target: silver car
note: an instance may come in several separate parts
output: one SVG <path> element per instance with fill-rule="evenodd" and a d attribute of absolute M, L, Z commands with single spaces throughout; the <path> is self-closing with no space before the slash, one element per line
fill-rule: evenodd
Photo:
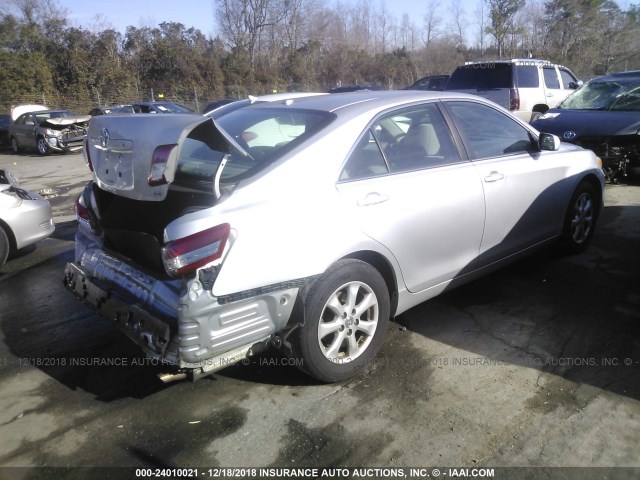
<path fill-rule="evenodd" d="M 340 381 L 364 368 L 380 348 L 389 319 L 447 290 L 497 268 L 545 244 L 561 239 L 568 251 L 581 251 L 590 242 L 602 204 L 604 179 L 599 159 L 590 151 L 560 142 L 556 136 L 540 133 L 492 103 L 477 97 L 451 92 L 396 91 L 368 91 L 254 104 L 215 119 L 184 115 L 96 117 L 91 124 L 85 158 L 95 176 L 77 201 L 78 221 L 75 261 L 66 265 L 65 284 L 79 298 L 112 321 L 152 357 L 167 362 L 177 375 L 199 377 L 275 346 L 296 359 L 305 372 L 323 381 Z"/>
<path fill-rule="evenodd" d="M 40 111 L 29 111 L 18 116 L 9 128 L 10 142 L 13 152 L 17 153 L 24 149 L 35 149 L 41 155 L 47 155 L 53 152 L 77 152 L 82 148 L 91 116 L 87 115 L 75 115 L 67 110 L 44 110 Z"/>
<path fill-rule="evenodd" d="M 51 207 L 48 201 L 34 193 L 20 188 L 17 181 L 10 172 L 0 169 L 0 268 L 4 265 L 9 254 L 35 243 L 51 235 L 55 228 L 52 216 Z"/>

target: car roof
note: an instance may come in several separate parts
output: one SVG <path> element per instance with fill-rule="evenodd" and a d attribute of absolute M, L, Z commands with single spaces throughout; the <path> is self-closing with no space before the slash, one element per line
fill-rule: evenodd
<path fill-rule="evenodd" d="M 592 81 L 636 81 L 640 80 L 640 70 L 635 70 L 631 71 L 628 71 L 612 73 L 593 79 Z"/>
<path fill-rule="evenodd" d="M 484 102 L 481 98 L 463 93 L 453 92 L 415 90 L 402 90 L 368 91 L 359 91 L 333 94 L 329 95 L 313 96 L 296 99 L 290 99 L 279 102 L 268 102 L 258 103 L 244 108 L 276 108 L 284 106 L 294 108 L 302 108 L 329 112 L 348 111 L 355 115 L 373 110 L 381 110 L 423 101 L 443 99 L 471 99 Z"/>

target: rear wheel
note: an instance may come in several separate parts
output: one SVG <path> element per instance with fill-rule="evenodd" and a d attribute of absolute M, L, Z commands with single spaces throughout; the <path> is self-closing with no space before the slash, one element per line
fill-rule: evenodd
<path fill-rule="evenodd" d="M 568 251 L 572 253 L 577 253 L 583 251 L 591 241 L 594 232 L 599 210 L 599 201 L 594 186 L 588 182 L 583 182 L 578 185 L 573 195 L 565 218 L 564 231 L 564 243 Z"/>
<path fill-rule="evenodd" d="M 20 148 L 15 137 L 11 137 L 10 142 L 13 153 L 19 153 L 20 149 Z"/>
<path fill-rule="evenodd" d="M 4 230 L 0 225 L 0 269 L 4 265 L 7 259 L 9 252 L 10 247 L 8 237 Z"/>
<path fill-rule="evenodd" d="M 37 142 L 37 149 L 39 154 L 42 155 L 48 155 L 50 151 L 49 146 L 44 137 L 38 137 Z"/>
<path fill-rule="evenodd" d="M 305 301 L 305 324 L 294 332 L 292 340 L 293 354 L 302 360 L 301 367 L 305 372 L 322 381 L 335 382 L 348 378 L 364 368 L 375 356 L 383 342 L 390 314 L 390 299 L 386 283 L 378 271 L 366 262 L 347 258 L 336 263 L 317 279 L 310 289 Z"/>

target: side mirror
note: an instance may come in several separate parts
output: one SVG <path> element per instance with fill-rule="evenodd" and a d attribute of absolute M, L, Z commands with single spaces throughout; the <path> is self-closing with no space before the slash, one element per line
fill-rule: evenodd
<path fill-rule="evenodd" d="M 578 82 L 570 82 L 568 86 L 570 89 L 574 89 L 574 90 L 582 86 L 584 82 L 581 80 L 576 81 Z"/>
<path fill-rule="evenodd" d="M 555 135 L 547 133 L 540 133 L 538 140 L 538 144 L 541 151 L 555 151 L 559 150 L 561 142 L 559 138 Z"/>
<path fill-rule="evenodd" d="M 26 122 L 25 120 L 25 125 L 32 126 L 36 125 L 35 124 L 33 121 L 29 120 L 27 120 Z"/>

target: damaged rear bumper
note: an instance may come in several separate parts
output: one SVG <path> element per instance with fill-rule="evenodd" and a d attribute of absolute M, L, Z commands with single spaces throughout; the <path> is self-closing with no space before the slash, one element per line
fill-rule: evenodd
<path fill-rule="evenodd" d="M 190 371 L 194 376 L 207 374 L 233 364 L 263 349 L 269 339 L 285 328 L 291 316 L 299 288 L 289 285 L 258 291 L 253 295 L 249 292 L 237 299 L 218 299 L 196 278 L 183 283 L 179 296 L 174 285 L 166 286 L 162 280 L 150 277 L 115 259 L 103 251 L 89 249 L 80 254 L 79 262 L 66 264 L 64 284 L 75 296 L 102 316 L 113 322 L 115 326 L 141 347 L 148 357 L 156 359 L 181 371 Z"/>

